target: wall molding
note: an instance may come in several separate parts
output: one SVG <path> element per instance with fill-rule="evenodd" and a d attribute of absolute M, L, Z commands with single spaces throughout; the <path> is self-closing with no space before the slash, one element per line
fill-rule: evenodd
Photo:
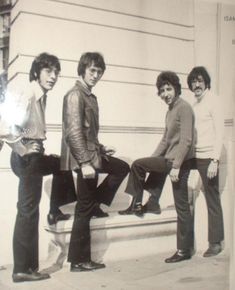
<path fill-rule="evenodd" d="M 143 34 L 149 35 L 166 38 L 187 42 L 194 42 L 195 40 L 191 38 L 178 37 L 159 33 L 146 31 L 139 29 L 135 29 L 118 26 L 94 22 L 86 21 L 84 20 L 72 19 L 64 17 L 55 16 L 51 15 L 47 15 L 39 13 L 26 11 L 22 10 L 17 13 L 17 14 L 11 22 L 11 26 L 13 26 L 13 25 L 19 17 L 19 16 L 23 14 L 28 15 L 32 15 L 34 16 L 47 18 L 54 19 L 62 21 L 72 22 L 85 24 L 95 26 L 104 27 L 112 29 L 126 31 Z"/>
<path fill-rule="evenodd" d="M 62 4 L 76 6 L 92 9 L 102 11 L 120 15 L 123 15 L 131 17 L 143 19 L 152 21 L 157 22 L 174 25 L 177 26 L 189 28 L 194 28 L 194 25 L 188 25 L 175 22 L 167 21 L 156 18 L 148 17 L 135 14 L 128 13 L 122 12 L 115 10 L 107 9 L 91 6 L 78 3 L 74 3 L 60 0 L 48 0 L 46 1 L 60 3 Z"/>
<path fill-rule="evenodd" d="M 9 167 L 0 167 L 0 172 L 12 172 L 12 169 Z"/>
<path fill-rule="evenodd" d="M 118 134 L 155 134 L 162 135 L 164 131 L 164 127 L 154 127 L 134 126 L 107 126 L 103 125 L 105 126 L 100 126 L 100 133 L 107 134 L 105 133 Z M 61 133 L 62 128 L 61 124 L 47 124 L 47 132 L 50 133 Z M 233 119 L 226 119 L 224 123 L 226 128 L 227 127 L 233 127 L 234 123 Z M 10 172 L 12 171 L 10 167 L 1 167 L 0 165 L 0 172 Z"/>
<path fill-rule="evenodd" d="M 146 67 L 142 67 L 123 65 L 108 63 L 106 63 L 106 66 L 109 67 L 114 67 L 128 69 L 144 71 L 158 72 L 159 73 L 165 70 L 166 69 L 156 68 Z M 11 61 L 9 61 L 8 67 L 9 67 L 14 64 L 15 61 L 21 57 L 31 58 L 33 62 L 33 59 L 37 56 L 35 55 L 25 54 L 19 53 L 13 57 Z M 58 59 L 62 62 L 69 62 L 78 64 L 78 60 L 72 59 L 59 58 L 61 59 Z M 181 75 L 187 76 L 188 74 L 187 72 L 177 71 L 175 71 L 176 74 Z"/>
<path fill-rule="evenodd" d="M 164 127 L 160 127 L 140 126 L 127 126 L 109 125 L 111 126 L 105 125 L 101 125 L 100 128 L 99 132 L 102 133 L 107 133 L 136 134 L 163 134 L 164 130 Z M 47 124 L 47 131 L 50 132 L 61 132 L 62 130 L 62 125 L 60 124 L 55 124 L 49 123 L 51 124 Z M 233 119 L 225 119 L 224 124 L 225 127 L 233 127 L 234 123 Z"/>
<path fill-rule="evenodd" d="M 115 80 L 111 80 L 103 78 L 99 81 L 101 82 L 114 83 L 126 84 L 131 85 L 148 86 L 150 87 L 154 87 L 157 86 L 153 83 L 154 84 L 139 82 L 123 81 Z M 14 74 L 8 79 L 8 83 L 9 83 L 14 80 L 17 76 L 21 74 L 24 75 L 29 75 L 29 73 L 21 71 L 18 72 Z M 63 78 L 68 79 L 72 79 L 76 80 L 78 77 L 76 76 L 60 75 L 61 80 Z M 188 90 L 188 88 L 183 86 L 182 85 L 182 90 Z"/>
<path fill-rule="evenodd" d="M 126 126 L 110 125 L 112 126 L 105 125 L 101 125 L 100 128 L 99 132 L 102 133 L 112 133 L 131 134 L 163 134 L 164 130 L 164 128 L 162 127 L 154 127 L 134 126 Z M 62 125 L 60 124 L 47 124 L 47 132 L 61 132 L 62 130 Z"/>

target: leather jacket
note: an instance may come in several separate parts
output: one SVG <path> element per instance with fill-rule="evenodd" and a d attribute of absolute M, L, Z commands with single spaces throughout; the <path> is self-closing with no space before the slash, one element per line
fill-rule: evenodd
<path fill-rule="evenodd" d="M 98 140 L 99 122 L 99 110 L 96 96 L 92 94 L 88 88 L 78 80 L 73 88 L 65 95 L 63 103 L 63 112 L 62 135 L 61 158 L 61 170 L 74 170 L 80 168 L 81 164 L 88 163 L 92 165 L 96 168 L 101 168 L 101 157 L 103 145 L 100 144 Z"/>

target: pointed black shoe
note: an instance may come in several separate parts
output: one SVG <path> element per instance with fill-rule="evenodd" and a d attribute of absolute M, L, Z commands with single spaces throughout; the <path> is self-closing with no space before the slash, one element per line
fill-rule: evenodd
<path fill-rule="evenodd" d="M 143 206 L 143 209 L 144 213 L 150 213 L 157 214 L 161 214 L 161 208 L 159 204 L 160 203 L 156 203 L 149 201 Z"/>
<path fill-rule="evenodd" d="M 108 214 L 108 213 L 105 212 L 98 206 L 94 208 L 91 214 L 91 217 L 96 218 L 101 218 L 110 216 Z"/>
<path fill-rule="evenodd" d="M 175 263 L 190 259 L 191 259 L 191 255 L 190 251 L 182 251 L 178 250 L 174 255 L 166 259 L 165 260 L 166 263 Z"/>
<path fill-rule="evenodd" d="M 72 272 L 76 272 L 91 271 L 101 269 L 106 267 L 105 264 L 99 263 L 97 263 L 93 261 L 89 261 L 89 262 L 78 263 L 78 264 L 71 263 L 70 271 Z"/>
<path fill-rule="evenodd" d="M 12 278 L 13 282 L 17 283 L 20 282 L 39 281 L 51 278 L 50 277 L 50 275 L 46 273 L 34 272 L 30 272 L 26 273 L 14 273 L 12 274 Z"/>
<path fill-rule="evenodd" d="M 133 198 L 131 203 L 129 207 L 127 209 L 118 211 L 119 214 L 122 215 L 135 215 L 139 217 L 143 217 L 144 213 L 142 204 L 140 202 L 136 202 L 136 198 Z"/>
<path fill-rule="evenodd" d="M 51 225 L 55 224 L 59 221 L 63 221 L 67 220 L 72 216 L 69 214 L 64 214 L 61 212 L 59 212 L 55 214 L 51 213 L 48 214 L 47 217 L 48 224 Z"/>

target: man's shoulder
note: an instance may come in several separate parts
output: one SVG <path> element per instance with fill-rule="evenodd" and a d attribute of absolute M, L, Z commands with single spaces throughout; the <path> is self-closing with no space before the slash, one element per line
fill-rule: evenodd
<path fill-rule="evenodd" d="M 207 102 L 212 102 L 219 101 L 220 99 L 218 94 L 212 90 L 210 89 L 206 89 L 205 93 L 204 91 L 204 96 L 202 100 L 202 101 Z"/>
<path fill-rule="evenodd" d="M 73 100 L 76 101 L 74 100 L 80 101 L 84 99 L 84 94 L 83 92 L 78 86 L 74 85 L 73 87 L 68 90 L 64 97 L 64 102 L 68 102 Z"/>
<path fill-rule="evenodd" d="M 214 92 L 209 90 L 205 96 L 205 104 L 208 109 L 211 113 L 217 113 L 221 115 L 223 115 L 223 111 L 224 105 L 225 105 L 223 101 L 220 97 L 219 95 Z"/>
<path fill-rule="evenodd" d="M 190 103 L 185 100 L 181 98 L 179 100 L 179 107 L 184 109 L 188 109 L 188 110 L 192 111 L 192 107 Z"/>
<path fill-rule="evenodd" d="M 34 97 L 36 92 L 35 91 L 35 85 L 32 83 L 28 82 L 20 86 L 19 84 L 9 86 L 6 93 L 6 98 L 11 99 L 15 101 L 27 101 Z"/>

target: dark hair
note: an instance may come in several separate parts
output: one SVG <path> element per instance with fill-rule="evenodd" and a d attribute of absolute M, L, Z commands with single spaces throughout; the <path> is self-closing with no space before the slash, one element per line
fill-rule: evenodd
<path fill-rule="evenodd" d="M 193 80 L 198 78 L 199 74 L 200 75 L 203 77 L 205 84 L 206 88 L 210 89 L 211 87 L 211 80 L 209 75 L 205 67 L 201 66 L 197 66 L 192 69 L 187 78 L 187 81 L 189 89 L 192 91 L 192 82 Z"/>
<path fill-rule="evenodd" d="M 160 73 L 158 77 L 157 78 L 156 84 L 158 91 L 158 95 L 160 95 L 160 88 L 165 85 L 167 84 L 171 84 L 174 88 L 176 96 L 179 96 L 181 93 L 181 86 L 179 78 L 174 72 L 170 71 L 165 71 L 161 73 Z"/>
<path fill-rule="evenodd" d="M 39 79 L 40 73 L 43 68 L 50 68 L 55 67 L 60 73 L 61 68 L 59 60 L 56 56 L 49 54 L 44 52 L 44 53 L 39 54 L 34 60 L 32 63 L 29 75 L 29 79 L 31 83 L 31 81 Z"/>
<path fill-rule="evenodd" d="M 79 76 L 84 76 L 86 68 L 91 66 L 93 64 L 97 67 L 101 68 L 103 71 L 104 72 L 106 68 L 106 67 L 103 56 L 100 53 L 96 52 L 87 52 L 83 54 L 82 55 L 79 61 L 77 71 Z"/>

